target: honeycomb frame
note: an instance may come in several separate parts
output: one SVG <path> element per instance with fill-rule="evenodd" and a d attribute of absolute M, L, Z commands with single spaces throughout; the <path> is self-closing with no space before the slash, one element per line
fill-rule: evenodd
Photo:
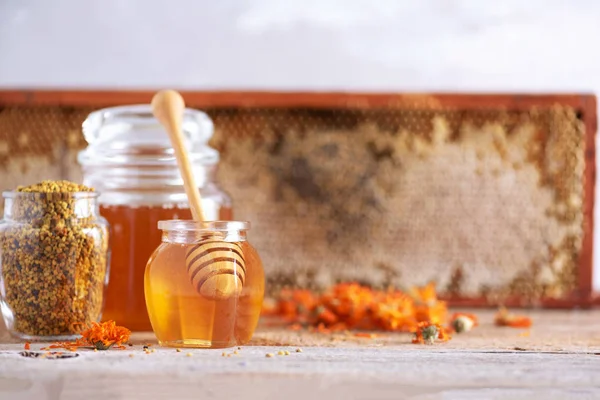
<path fill-rule="evenodd" d="M 526 165 L 539 171 L 539 185 L 552 188 L 551 205 L 543 211 L 559 224 L 571 223 L 577 232 L 547 249 L 548 256 L 526 271 L 511 278 L 510 287 L 461 294 L 460 283 L 470 269 L 456 264 L 441 293 L 453 304 L 471 306 L 496 304 L 559 307 L 586 306 L 592 303 L 592 247 L 595 165 L 596 99 L 590 95 L 528 95 L 280 93 L 184 92 L 189 107 L 205 109 L 215 122 L 216 133 L 213 143 L 223 154 L 221 177 L 237 184 L 224 184 L 238 205 L 249 197 L 258 197 L 257 202 L 241 207 L 242 217 L 256 219 L 262 202 L 283 201 L 291 212 L 300 215 L 308 209 L 324 221 L 338 221 L 319 241 L 351 229 L 367 231 L 373 227 L 364 223 L 362 213 L 373 201 L 366 195 L 355 205 L 339 200 L 358 188 L 332 179 L 336 165 L 327 166 L 327 158 L 312 164 L 310 171 L 319 171 L 320 182 L 307 183 L 306 173 L 294 174 L 306 167 L 306 155 L 321 149 L 331 149 L 333 143 L 346 150 L 346 165 L 352 166 L 352 157 L 371 157 L 383 165 L 370 175 L 361 177 L 361 168 L 349 168 L 347 173 L 368 182 L 379 181 L 370 197 L 384 197 L 396 185 L 397 167 L 415 154 L 415 165 L 434 159 L 439 149 L 448 144 L 454 146 L 465 138 L 480 137 L 483 129 L 489 137 L 495 160 L 516 170 Z M 85 145 L 79 127 L 86 114 L 94 109 L 108 106 L 149 102 L 152 93 L 146 92 L 0 91 L 0 167 L 5 169 L 0 185 L 5 190 L 26 179 L 34 179 L 50 165 L 56 178 L 79 179 L 78 172 L 73 167 L 74 154 Z M 318 269 L 307 268 L 302 274 L 280 274 L 284 268 L 278 266 L 266 269 L 273 289 L 280 283 L 304 286 L 319 280 Z M 262 191 L 242 190 L 240 170 L 246 167 L 234 161 L 239 155 L 254 154 L 257 159 L 262 150 L 262 159 L 255 171 L 270 171 L 266 174 L 256 173 L 255 185 L 266 185 Z M 555 264 L 563 259 L 561 288 L 528 284 L 543 269 L 539 264 Z M 364 283 L 378 285 L 398 278 L 397 269 L 388 263 L 374 264 L 362 267 L 366 275 L 378 275 L 377 281 L 367 279 Z M 327 207 L 316 206 L 302 196 L 322 197 L 323 188 L 334 188 L 339 202 L 326 199 Z M 252 239 L 270 264 L 277 264 L 277 253 L 268 249 L 274 245 Z M 522 126 L 530 126 L 528 146 L 522 145 L 518 140 Z M 345 237 L 331 239 L 331 248 L 356 245 L 356 240 L 344 244 Z M 488 171 L 484 162 L 481 171 L 474 170 L 475 174 L 490 174 L 483 182 L 493 180 L 494 170 Z M 48 141 L 31 138 L 32 132 L 51 132 Z M 259 223 L 255 235 L 266 235 L 269 229 Z M 475 154 L 486 162 L 491 154 L 489 149 Z M 382 216 L 373 211 L 372 219 L 381 221 Z M 392 215 L 388 209 L 382 218 Z M 353 140 L 343 141 L 354 133 Z M 539 141 L 544 146 L 531 146 Z M 270 191 L 272 196 L 259 196 Z M 555 145 L 545 145 L 554 139 Z"/>

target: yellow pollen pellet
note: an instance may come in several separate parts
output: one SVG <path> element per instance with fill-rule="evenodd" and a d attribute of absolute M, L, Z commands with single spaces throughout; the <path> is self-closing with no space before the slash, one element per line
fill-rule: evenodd
<path fill-rule="evenodd" d="M 281 355 L 285 355 L 285 352 L 281 350 L 276 354 Z"/>
<path fill-rule="evenodd" d="M 190 352 L 189 352 L 185 355 L 188 357 L 192 357 L 193 354 Z"/>
<path fill-rule="evenodd" d="M 224 357 L 228 355 L 224 352 L 222 352 L 222 357 Z"/>
<path fill-rule="evenodd" d="M 297 348 L 295 351 L 298 353 L 301 353 L 302 351 L 302 349 L 301 348 Z"/>
<path fill-rule="evenodd" d="M 233 353 L 233 354 L 238 355 L 239 353 L 236 349 Z"/>
<path fill-rule="evenodd" d="M 290 352 L 286 350 L 284 353 L 286 355 L 290 355 Z"/>
<path fill-rule="evenodd" d="M 275 356 L 274 355 L 273 353 L 267 353 L 266 356 L 267 358 L 271 358 Z"/>

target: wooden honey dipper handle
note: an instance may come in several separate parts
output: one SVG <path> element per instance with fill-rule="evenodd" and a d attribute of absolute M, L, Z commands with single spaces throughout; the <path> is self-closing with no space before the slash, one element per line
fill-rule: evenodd
<path fill-rule="evenodd" d="M 245 280 L 246 269 L 242 248 L 236 243 L 227 242 L 215 235 L 204 239 L 190 248 L 186 254 L 186 268 L 192 284 L 196 290 L 201 296 L 214 300 L 223 300 L 239 295 Z M 178 92 L 171 90 L 166 90 L 156 93 L 152 100 L 152 106 L 153 114 L 165 128 L 169 134 L 194 220 L 198 222 L 207 220 L 202 208 L 200 193 L 196 184 L 186 148 L 185 149 L 182 128 L 182 121 L 185 105 L 183 98 Z"/>
<path fill-rule="evenodd" d="M 187 152 L 184 145 L 184 140 L 182 130 L 182 120 L 185 109 L 185 103 L 182 97 L 178 92 L 171 90 L 166 90 L 156 93 L 152 100 L 152 109 L 155 116 L 165 128 L 169 134 L 181 175 L 183 180 L 186 193 L 193 217 L 194 221 L 203 221 L 207 219 L 202 208 L 201 198 L 195 180 Z"/>

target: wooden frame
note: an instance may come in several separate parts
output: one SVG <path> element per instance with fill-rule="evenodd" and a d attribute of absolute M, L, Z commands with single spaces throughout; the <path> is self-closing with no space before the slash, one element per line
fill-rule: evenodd
<path fill-rule="evenodd" d="M 267 107 L 348 108 L 352 107 L 369 108 L 395 108 L 400 107 L 484 110 L 489 109 L 527 110 L 533 107 L 548 107 L 558 104 L 573 107 L 585 125 L 585 135 L 584 236 L 579 265 L 579 274 L 578 291 L 571 300 L 550 300 L 542 302 L 545 306 L 556 307 L 589 306 L 600 301 L 594 296 L 592 279 L 593 267 L 594 195 L 596 176 L 595 136 L 597 129 L 597 113 L 596 96 L 587 94 L 537 95 L 513 94 L 409 94 L 349 93 L 265 92 L 182 92 L 189 106 L 194 108 L 215 107 Z M 80 91 L 41 90 L 0 90 L 0 107 L 5 106 L 27 105 L 92 106 L 96 107 L 143 103 L 149 103 L 154 91 Z M 465 300 L 449 299 L 453 304 L 465 306 L 477 306 L 486 302 L 481 299 L 471 299 Z M 517 299 L 508 300 L 508 305 L 519 303 Z"/>

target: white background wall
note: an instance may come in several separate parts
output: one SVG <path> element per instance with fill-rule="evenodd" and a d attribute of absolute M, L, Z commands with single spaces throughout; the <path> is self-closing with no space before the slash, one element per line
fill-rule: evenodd
<path fill-rule="evenodd" d="M 141 0 L 0 0 L 0 87 L 156 88 L 165 86 L 195 89 L 267 89 L 399 91 L 544 92 L 600 92 L 600 0 L 316 0 L 179 0 L 163 1 Z M 596 273 L 597 285 L 600 289 L 600 273 Z"/>
<path fill-rule="evenodd" d="M 135 0 L 0 0 L 0 85 L 144 87 L 162 85 L 203 89 L 246 88 L 269 89 L 313 89 L 526 91 L 592 91 L 600 88 L 600 54 L 597 50 L 600 37 L 600 1 L 594 0 L 262 0 L 173 0 L 169 1 Z"/>

